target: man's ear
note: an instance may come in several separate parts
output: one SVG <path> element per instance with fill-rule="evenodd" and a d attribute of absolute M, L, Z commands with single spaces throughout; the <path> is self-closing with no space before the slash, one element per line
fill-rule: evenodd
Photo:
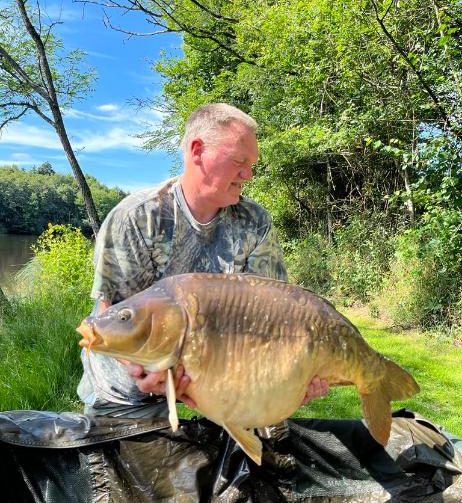
<path fill-rule="evenodd" d="M 190 144 L 190 150 L 191 158 L 194 164 L 198 165 L 202 163 L 201 162 L 202 155 L 204 151 L 204 142 L 199 138 L 193 138 Z"/>

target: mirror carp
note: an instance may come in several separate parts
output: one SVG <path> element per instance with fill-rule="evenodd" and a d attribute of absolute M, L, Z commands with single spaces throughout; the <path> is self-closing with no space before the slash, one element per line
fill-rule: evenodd
<path fill-rule="evenodd" d="M 390 435 L 391 421 L 390 401 L 407 399 L 419 391 L 417 383 L 408 372 L 370 347 L 353 324 L 341 314 L 326 300 L 307 289 L 284 282 L 248 274 L 191 273 L 164 278 L 151 287 L 109 308 L 99 316 L 86 318 L 78 329 L 82 336 L 80 346 L 118 358 L 123 358 L 142 365 L 149 371 L 167 371 L 167 395 L 170 422 L 174 431 L 178 426 L 172 370 L 181 363 L 191 380 L 186 392 L 196 403 L 199 412 L 225 429 L 256 464 L 261 464 L 262 444 L 252 429 L 275 424 L 289 417 L 300 407 L 309 383 L 315 375 L 327 380 L 330 385 L 355 385 L 360 395 L 363 415 L 371 435 L 382 445 L 386 445 Z"/>

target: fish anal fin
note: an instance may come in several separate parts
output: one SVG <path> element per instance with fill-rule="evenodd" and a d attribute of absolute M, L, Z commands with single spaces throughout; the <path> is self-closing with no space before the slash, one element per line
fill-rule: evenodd
<path fill-rule="evenodd" d="M 176 406 L 176 394 L 175 385 L 173 377 L 173 372 L 170 367 L 167 371 L 166 393 L 169 412 L 168 418 L 171 426 L 174 432 L 178 430 L 179 423 Z"/>
<path fill-rule="evenodd" d="M 257 465 L 261 465 L 262 449 L 262 444 L 259 438 L 254 434 L 252 430 L 247 430 L 241 427 L 233 425 L 228 424 L 224 424 L 223 427 L 229 434 L 238 444 L 243 450 Z"/>

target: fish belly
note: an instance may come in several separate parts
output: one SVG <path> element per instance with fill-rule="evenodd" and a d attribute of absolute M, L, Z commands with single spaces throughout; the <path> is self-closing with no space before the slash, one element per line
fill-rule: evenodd
<path fill-rule="evenodd" d="M 315 371 L 308 358 L 306 339 L 299 337 L 263 341 L 248 335 L 236 335 L 208 342 L 207 351 L 202 354 L 204 363 L 198 371 L 191 372 L 191 361 L 187 356 L 184 360 L 184 365 L 192 380 L 187 392 L 195 401 L 200 412 L 211 420 L 220 424 L 234 424 L 246 428 L 261 427 L 276 423 L 288 417 L 300 407 L 308 385 Z"/>

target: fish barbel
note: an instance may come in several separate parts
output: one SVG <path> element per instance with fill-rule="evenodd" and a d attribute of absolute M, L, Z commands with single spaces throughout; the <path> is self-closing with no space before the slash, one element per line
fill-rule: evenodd
<path fill-rule="evenodd" d="M 177 421 L 172 370 L 180 363 L 191 380 L 186 392 L 196 403 L 199 412 L 224 428 L 256 463 L 261 464 L 261 442 L 251 429 L 275 424 L 287 418 L 299 408 L 309 384 L 315 375 L 333 385 L 356 385 L 360 395 L 363 415 L 371 435 L 382 445 L 386 445 L 390 435 L 391 421 L 390 401 L 408 398 L 419 391 L 418 385 L 409 373 L 371 348 L 362 337 L 357 329 L 326 300 L 306 289 L 283 282 L 248 274 L 226 274 L 193 273 L 167 277 L 149 288 L 109 308 L 102 315 L 85 319 L 77 330 L 84 336 L 79 345 L 95 351 L 143 365 L 148 372 L 168 370 L 167 393 L 172 428 L 177 429 Z"/>

